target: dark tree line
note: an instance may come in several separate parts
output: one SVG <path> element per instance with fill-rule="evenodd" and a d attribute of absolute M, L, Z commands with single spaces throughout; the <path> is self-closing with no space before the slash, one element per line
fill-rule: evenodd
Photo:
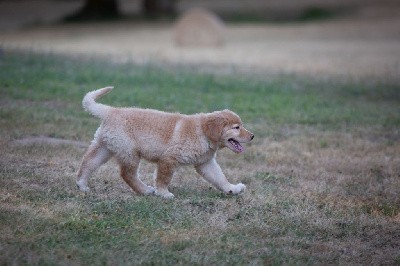
<path fill-rule="evenodd" d="M 107 19 L 111 19 L 118 18 L 120 15 L 118 0 L 85 0 L 85 3 L 83 7 L 80 11 L 69 18 L 69 20 L 86 20 Z M 142 13 L 146 16 L 150 17 L 164 15 L 173 15 L 175 12 L 175 0 L 142 0 Z"/>

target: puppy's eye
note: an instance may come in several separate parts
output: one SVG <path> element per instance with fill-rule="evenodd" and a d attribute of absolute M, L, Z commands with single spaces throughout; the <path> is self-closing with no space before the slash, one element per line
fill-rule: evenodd
<path fill-rule="evenodd" d="M 239 130 L 240 128 L 240 126 L 236 126 L 232 129 L 236 129 Z"/>

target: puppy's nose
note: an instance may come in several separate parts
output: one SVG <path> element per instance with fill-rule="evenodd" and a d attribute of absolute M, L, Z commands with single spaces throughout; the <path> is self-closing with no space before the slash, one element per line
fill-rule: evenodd
<path fill-rule="evenodd" d="M 254 138 L 254 134 L 251 134 L 251 137 L 250 137 L 252 141 Z"/>

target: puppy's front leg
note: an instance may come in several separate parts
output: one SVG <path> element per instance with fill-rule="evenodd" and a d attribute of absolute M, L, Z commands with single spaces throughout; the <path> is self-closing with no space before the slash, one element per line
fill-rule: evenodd
<path fill-rule="evenodd" d="M 169 199 L 174 198 L 174 195 L 168 190 L 168 186 L 172 179 L 174 173 L 175 167 L 176 169 L 175 164 L 162 161 L 157 164 L 159 165 L 158 166 L 155 175 L 156 191 L 156 195 Z"/>
<path fill-rule="evenodd" d="M 228 194 L 237 194 L 245 190 L 246 186 L 245 185 L 241 183 L 234 185 L 230 183 L 229 182 L 226 178 L 217 162 L 216 163 L 215 157 L 209 161 L 204 164 L 197 166 L 196 167 L 196 171 L 206 180 L 215 186 L 215 187 Z"/>

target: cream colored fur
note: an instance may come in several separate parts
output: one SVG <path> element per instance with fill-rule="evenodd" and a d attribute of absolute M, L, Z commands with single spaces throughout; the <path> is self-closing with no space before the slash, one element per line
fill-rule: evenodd
<path fill-rule="evenodd" d="M 168 186 L 173 176 L 174 171 L 181 165 L 193 165 L 198 173 L 206 180 L 225 193 L 237 194 L 245 190 L 245 185 L 241 183 L 234 185 L 229 183 L 215 159 L 217 150 L 226 147 L 235 152 L 243 152 L 243 147 L 239 144 L 247 142 L 253 139 L 254 135 L 243 127 L 241 119 L 234 113 L 228 110 L 218 111 L 212 113 L 188 115 L 176 113 L 168 113 L 156 110 L 135 108 L 116 108 L 95 102 L 97 98 L 111 91 L 113 87 L 108 87 L 87 93 L 82 102 L 85 110 L 100 118 L 102 122 L 96 133 L 92 142 L 83 158 L 82 163 L 77 175 L 77 184 L 80 190 L 85 192 L 89 191 L 88 184 L 88 178 L 98 167 L 108 161 L 111 157 L 115 157 L 121 168 L 121 176 L 135 192 L 143 195 L 154 194 L 167 198 L 175 197 L 168 191 Z M 139 178 L 137 172 L 141 158 L 158 164 L 155 176 L 155 188 L 145 185 Z"/>

